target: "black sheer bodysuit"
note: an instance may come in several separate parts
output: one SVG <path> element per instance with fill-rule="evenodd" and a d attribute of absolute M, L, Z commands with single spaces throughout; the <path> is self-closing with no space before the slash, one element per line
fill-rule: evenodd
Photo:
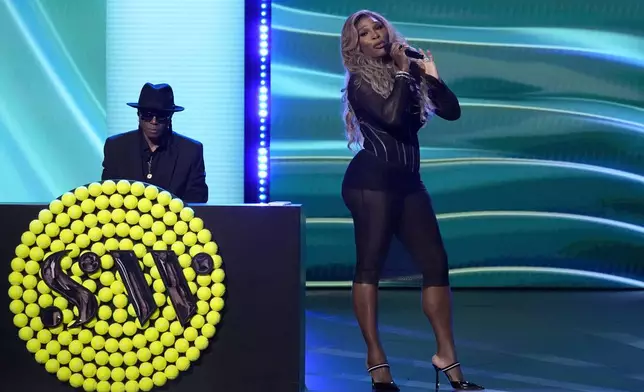
<path fill-rule="evenodd" d="M 360 125 L 360 130 L 364 137 L 363 149 L 359 151 L 348 166 L 342 185 L 342 197 L 353 217 L 354 223 L 357 261 L 354 282 L 359 283 L 377 284 L 393 235 L 398 236 L 422 271 L 423 287 L 449 285 L 447 258 L 430 197 L 420 177 L 420 152 L 417 134 L 425 122 L 418 96 L 418 81 L 420 77 L 404 72 L 397 72 L 392 92 L 386 99 L 374 91 L 369 84 L 356 75 L 351 76 L 348 84 L 347 98 Z M 460 117 L 460 106 L 457 98 L 444 82 L 430 76 L 423 76 L 429 87 L 429 95 L 435 107 L 434 114 L 446 120 L 453 121 Z"/>

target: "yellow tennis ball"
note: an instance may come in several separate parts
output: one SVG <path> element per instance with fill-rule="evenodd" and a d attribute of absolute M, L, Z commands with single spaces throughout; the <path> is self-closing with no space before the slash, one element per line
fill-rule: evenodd
<path fill-rule="evenodd" d="M 150 344 L 150 350 L 151 354 L 155 355 L 159 355 L 163 352 L 164 348 L 164 345 L 159 341 L 155 341 Z"/>
<path fill-rule="evenodd" d="M 138 223 L 140 219 L 140 215 L 138 211 L 134 210 L 131 210 L 126 213 L 125 219 L 125 223 L 126 222 L 131 225 L 134 225 Z"/>
<path fill-rule="evenodd" d="M 88 188 L 84 186 L 80 186 L 75 189 L 73 193 L 77 200 L 82 202 L 88 198 L 90 194 Z"/>
<path fill-rule="evenodd" d="M 176 241 L 177 237 L 175 232 L 173 231 L 168 231 L 170 230 L 166 231 L 162 234 L 162 238 L 163 242 L 169 245 L 173 245 Z"/>
<path fill-rule="evenodd" d="M 65 206 L 61 200 L 56 199 L 51 202 L 50 203 L 48 207 L 50 211 L 54 214 L 59 214 L 64 211 Z"/>
<path fill-rule="evenodd" d="M 52 212 L 46 209 L 44 209 L 40 211 L 38 215 L 38 219 L 44 224 L 50 223 L 53 219 L 53 215 L 54 216 Z"/>
<path fill-rule="evenodd" d="M 123 197 L 121 194 L 115 193 L 109 197 L 109 203 L 112 208 L 119 208 L 123 206 L 123 201 L 124 203 Z"/>
<path fill-rule="evenodd" d="M 105 249 L 109 251 L 113 251 L 119 249 L 119 241 L 115 238 L 109 238 L 109 239 L 105 241 Z"/>
<path fill-rule="evenodd" d="M 199 336 L 195 341 L 195 347 L 200 350 L 204 350 L 208 347 L 209 343 L 208 338 L 207 338 L 203 336 Z"/>
<path fill-rule="evenodd" d="M 130 229 L 129 225 L 124 222 L 122 222 L 117 225 L 115 229 L 115 233 L 120 237 L 126 237 L 129 235 Z"/>
<path fill-rule="evenodd" d="M 218 283 L 222 283 L 225 278 L 225 274 L 224 270 L 220 268 L 217 268 L 212 271 L 210 276 L 213 282 Z"/>
<path fill-rule="evenodd" d="M 202 335 L 207 338 L 209 339 L 213 337 L 216 333 L 216 327 L 210 324 L 206 324 L 202 327 L 201 331 Z"/>
<path fill-rule="evenodd" d="M 172 198 L 171 194 L 167 191 L 161 191 L 156 198 L 158 203 L 163 206 L 167 206 L 171 202 Z"/>
<path fill-rule="evenodd" d="M 114 181 L 110 180 L 106 180 L 101 184 L 102 192 L 103 193 L 107 195 L 112 195 L 116 190 L 116 184 Z"/>
<path fill-rule="evenodd" d="M 147 377 L 148 376 L 152 375 L 154 371 L 154 368 L 151 363 L 147 362 L 143 363 L 142 363 L 139 368 L 140 374 Z"/>
<path fill-rule="evenodd" d="M 92 378 L 87 378 L 83 380 L 82 388 L 86 391 L 95 391 L 97 388 L 97 381 Z M 88 372 L 84 367 L 83 372 L 83 374 L 87 377 L 92 377 L 93 373 Z M 95 365 L 91 364 L 94 367 L 87 367 L 90 368 L 95 369 Z"/>
<path fill-rule="evenodd" d="M 110 200 L 108 196 L 104 195 L 101 195 L 96 198 L 94 203 L 96 207 L 97 208 L 102 211 L 107 210 L 107 209 L 110 205 Z"/>
<path fill-rule="evenodd" d="M 173 213 L 179 214 L 184 207 L 184 202 L 180 199 L 175 198 L 170 201 L 168 206 L 170 211 L 175 212 Z"/>
<path fill-rule="evenodd" d="M 211 241 L 204 245 L 203 250 L 210 255 L 213 256 L 213 261 L 218 262 L 215 260 L 216 256 L 217 251 L 218 253 L 218 247 L 216 243 Z M 222 258 L 218 255 L 219 259 L 221 259 Z M 221 264 L 222 263 L 218 264 L 221 265 Z"/>
<path fill-rule="evenodd" d="M 175 213 L 171 211 L 167 211 L 163 216 L 163 222 L 168 226 L 172 226 L 176 223 L 178 219 L 176 214 Z"/>
<path fill-rule="evenodd" d="M 211 294 L 217 297 L 222 297 L 225 292 L 225 288 L 223 284 L 221 283 L 216 283 L 211 286 Z"/>
<path fill-rule="evenodd" d="M 198 360 L 200 356 L 200 350 L 195 347 L 190 347 L 186 352 L 186 357 L 192 362 L 194 362 Z"/>
<path fill-rule="evenodd" d="M 121 194 L 124 195 L 129 193 L 131 188 L 130 182 L 126 180 L 119 180 L 117 184 L 116 185 L 116 191 Z"/>
<path fill-rule="evenodd" d="M 177 361 L 176 364 L 177 368 L 181 371 L 186 371 L 190 366 L 190 362 L 188 358 L 184 357 L 180 357 Z"/>
<path fill-rule="evenodd" d="M 15 248 L 15 255 L 19 258 L 24 259 L 29 257 L 29 252 L 30 248 L 22 243 Z"/>
<path fill-rule="evenodd" d="M 125 221 L 125 215 L 126 217 L 125 211 L 119 208 L 117 208 L 112 211 L 112 221 L 117 224 Z"/>
<path fill-rule="evenodd" d="M 102 194 L 102 188 L 101 184 L 95 182 L 90 184 L 89 184 L 88 188 L 87 186 L 88 192 L 92 197 L 96 197 Z"/>
<path fill-rule="evenodd" d="M 180 217 L 183 221 L 188 222 L 192 219 L 194 218 L 194 210 L 191 210 L 193 209 L 189 207 L 185 207 L 181 210 L 180 215 Z"/>
<path fill-rule="evenodd" d="M 188 225 L 186 222 L 182 221 L 179 221 L 174 224 L 173 229 L 177 234 L 181 236 L 187 233 L 189 229 Z"/>
<path fill-rule="evenodd" d="M 160 356 L 158 356 L 153 359 L 152 364 L 156 371 L 163 371 L 166 367 L 167 366 L 167 362 L 164 357 Z M 174 340 L 174 337 L 172 337 L 172 340 Z"/>
<path fill-rule="evenodd" d="M 174 365 L 170 365 L 168 366 L 167 366 L 164 372 L 164 373 L 168 380 L 173 380 L 177 378 L 179 374 L 179 372 L 178 368 Z"/>
<path fill-rule="evenodd" d="M 159 221 L 155 221 L 152 225 L 151 229 L 154 234 L 158 236 L 162 235 L 166 230 L 166 227 L 163 222 Z"/>
<path fill-rule="evenodd" d="M 70 228 L 73 233 L 77 235 L 81 234 L 85 231 L 85 227 L 84 223 L 80 220 L 74 220 L 71 225 Z"/>
<path fill-rule="evenodd" d="M 53 238 L 57 236 L 60 232 L 60 228 L 57 224 L 52 222 L 46 225 L 44 230 L 46 235 Z M 42 234 L 38 236 L 39 238 Z"/>
<path fill-rule="evenodd" d="M 32 260 L 28 261 L 25 265 L 25 272 L 30 275 L 36 275 L 40 269 L 40 264 L 37 262 L 33 260 L 33 257 Z M 32 248 L 32 250 L 35 249 L 40 249 L 38 248 Z"/>
<path fill-rule="evenodd" d="M 139 182 L 135 182 L 131 184 L 130 189 L 130 193 L 133 195 L 137 197 L 143 195 L 145 191 L 145 186 L 143 183 Z"/>
<path fill-rule="evenodd" d="M 73 205 L 68 208 L 68 209 L 67 213 L 70 219 L 70 220 L 74 220 L 78 219 L 82 216 L 83 212 L 80 206 L 78 205 Z"/>
<path fill-rule="evenodd" d="M 202 229 L 198 231 L 197 236 L 198 241 L 203 244 L 206 244 L 211 241 L 212 237 L 212 236 L 211 232 L 207 229 Z"/>
<path fill-rule="evenodd" d="M 204 227 L 204 223 L 202 219 L 197 217 L 193 218 L 188 222 L 190 230 L 196 233 L 203 229 Z"/>
<path fill-rule="evenodd" d="M 191 232 L 188 232 L 182 236 L 182 241 L 186 246 L 191 247 L 195 245 L 197 241 L 197 237 L 195 233 Z"/>
<path fill-rule="evenodd" d="M 138 225 L 130 228 L 129 229 L 129 235 L 133 240 L 137 241 L 142 239 L 145 233 L 143 229 L 139 226 Z M 139 245 L 141 244 L 136 244 Z"/>
<path fill-rule="evenodd" d="M 78 373 L 74 373 L 76 374 L 72 374 L 69 380 L 70 385 L 75 388 L 79 388 L 83 385 L 84 379 L 82 375 Z M 81 366 L 81 369 L 75 371 L 79 372 L 82 368 Z"/>
<path fill-rule="evenodd" d="M 150 211 L 151 211 L 153 205 L 150 199 L 146 198 L 143 198 L 138 200 L 138 202 L 137 207 L 140 212 L 146 213 Z"/>
<path fill-rule="evenodd" d="M 151 211 L 150 209 L 150 215 L 151 213 L 152 217 L 157 218 L 157 219 L 162 218 L 165 213 L 165 207 L 159 204 L 154 204 L 152 207 Z"/>
<path fill-rule="evenodd" d="M 67 213 L 61 212 L 63 213 L 58 214 L 55 219 L 55 223 L 60 227 L 63 228 L 67 227 L 70 223 L 71 221 L 70 217 Z"/>
<path fill-rule="evenodd" d="M 154 200 L 156 199 L 159 193 L 159 191 L 157 187 L 152 185 L 148 185 L 150 186 L 147 186 L 144 192 L 144 195 L 147 199 Z"/>
<path fill-rule="evenodd" d="M 69 368 L 65 367 L 60 367 L 56 374 L 57 378 L 61 381 L 63 382 L 67 382 L 69 380 L 71 376 L 71 372 Z"/>
<path fill-rule="evenodd" d="M 22 297 L 23 301 L 28 304 L 31 303 L 35 303 L 37 299 L 37 294 L 34 290 L 28 289 L 23 292 Z M 24 326 L 23 324 L 19 327 Z M 23 315 L 25 318 L 27 317 Z M 15 318 L 14 321 L 15 323 Z"/>
<path fill-rule="evenodd" d="M 137 208 L 138 206 L 138 199 L 133 195 L 126 195 L 124 199 L 123 204 L 128 210 L 132 210 Z"/>
<path fill-rule="evenodd" d="M 50 245 L 50 251 L 52 252 L 56 252 L 61 251 L 65 249 L 65 245 L 61 240 L 57 239 L 53 241 L 52 241 Z"/>
<path fill-rule="evenodd" d="M 36 235 L 41 234 L 44 229 L 44 223 L 39 220 L 32 220 L 29 225 L 29 231 Z"/>
<path fill-rule="evenodd" d="M 89 237 L 85 234 L 81 234 L 77 236 L 76 239 L 75 243 L 79 246 L 79 248 L 83 249 L 88 247 L 90 243 L 90 241 Z"/>
<path fill-rule="evenodd" d="M 145 232 L 145 233 L 142 238 L 142 241 L 144 245 L 149 246 L 153 246 L 156 241 L 156 235 L 152 232 Z"/>
<path fill-rule="evenodd" d="M 92 228 L 96 226 L 98 222 L 97 215 L 96 215 L 92 213 L 87 213 L 83 218 L 83 222 L 87 228 Z"/>
<path fill-rule="evenodd" d="M 51 239 L 48 235 L 42 234 L 41 234 L 37 236 L 36 240 L 36 244 L 39 248 L 44 249 L 48 248 L 49 247 L 51 243 Z"/>
<path fill-rule="evenodd" d="M 23 233 L 21 237 L 21 242 L 26 245 L 29 246 L 35 244 L 36 240 L 36 236 L 33 232 L 29 231 L 24 233 Z"/>
<path fill-rule="evenodd" d="M 90 199 L 87 199 L 83 200 L 80 207 L 84 214 L 90 214 L 94 212 L 96 207 L 94 201 Z"/>
<path fill-rule="evenodd" d="M 58 361 L 54 359 L 50 359 L 45 363 L 45 367 L 46 371 L 52 374 L 55 374 L 60 369 L 60 365 Z"/>
<path fill-rule="evenodd" d="M 69 207 L 75 204 L 76 200 L 76 198 L 73 193 L 69 192 L 65 192 L 61 197 L 60 199 L 65 207 Z"/>
<path fill-rule="evenodd" d="M 88 346 L 89 347 L 84 347 L 81 353 L 81 356 L 84 361 L 88 362 L 92 361 L 95 357 L 96 353 L 95 351 L 92 347 Z M 91 377 L 93 376 L 96 370 L 94 363 L 90 363 L 85 365 L 86 366 L 90 365 L 93 369 L 86 369 L 84 366 L 83 371 L 83 373 L 87 373 L 91 372 L 92 374 L 91 375 L 85 374 L 86 376 Z"/>
<path fill-rule="evenodd" d="M 133 391 L 135 390 L 139 390 L 145 392 L 150 391 L 154 386 L 151 379 L 147 377 L 144 377 L 139 380 L 137 384 L 138 384 L 137 388 L 133 389 Z M 129 390 L 126 392 L 130 392 Z M 96 392 L 100 392 L 102 391 L 98 391 Z M 126 386 L 127 388 L 127 383 Z"/>
<path fill-rule="evenodd" d="M 185 253 L 185 245 L 181 242 L 176 241 L 176 234 L 175 236 L 175 242 L 173 242 L 171 246 L 171 250 L 178 256 L 179 256 Z M 169 231 L 165 233 L 163 234 L 169 233 Z"/>
<path fill-rule="evenodd" d="M 96 242 L 100 241 L 103 235 L 103 231 L 100 228 L 96 227 L 92 227 L 92 228 L 88 230 L 88 237 L 89 237 L 91 241 Z"/>

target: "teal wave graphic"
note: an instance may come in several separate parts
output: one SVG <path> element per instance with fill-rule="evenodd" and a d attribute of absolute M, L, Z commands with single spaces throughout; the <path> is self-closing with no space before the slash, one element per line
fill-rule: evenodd
<path fill-rule="evenodd" d="M 509 266 L 505 267 L 484 267 L 451 269 L 449 273 L 451 284 L 461 287 L 490 288 L 517 286 L 515 282 L 525 280 L 526 274 L 531 277 L 530 281 L 523 284 L 522 287 L 548 287 L 553 288 L 566 287 L 586 288 L 596 286 L 603 288 L 626 289 L 644 289 L 644 282 L 639 280 L 627 278 L 609 274 L 564 268 L 531 267 L 519 266 Z M 386 280 L 381 285 L 385 287 L 407 286 L 411 284 L 417 284 L 420 276 L 405 276 Z M 350 288 L 353 281 L 308 281 L 306 286 L 312 288 L 321 287 L 339 287 Z"/>
<path fill-rule="evenodd" d="M 0 165 L 3 169 L 3 185 L 0 189 L 0 202 L 45 202 L 77 184 L 90 182 L 100 176 L 102 145 L 106 132 L 105 93 L 105 4 L 76 0 L 61 2 L 47 2 L 39 0 L 5 0 L 0 5 L 0 31 L 5 38 L 0 46 L 0 56 L 3 60 L 0 65 L 0 121 Z"/>
<path fill-rule="evenodd" d="M 411 41 L 441 43 L 460 45 L 494 46 L 557 50 L 602 56 L 611 59 L 625 62 L 638 67 L 644 65 L 644 38 L 636 35 L 589 29 L 544 27 L 481 27 L 412 23 L 391 19 L 401 33 Z M 302 10 L 276 4 L 272 4 L 273 20 L 278 22 L 273 24 L 273 29 L 295 33 L 338 37 L 346 17 Z"/>
<path fill-rule="evenodd" d="M 438 214 L 438 220 L 450 260 L 450 269 L 466 271 L 470 274 L 488 269 L 485 276 L 467 276 L 468 286 L 488 286 L 487 276 L 495 272 L 512 273 L 515 277 L 532 269 L 540 270 L 539 284 L 547 284 L 548 273 L 561 282 L 561 270 L 577 270 L 578 274 L 564 274 L 570 282 L 581 277 L 594 277 L 593 284 L 597 284 L 597 279 L 606 280 L 602 284 L 609 286 L 618 284 L 635 287 L 633 282 L 640 281 L 644 265 L 634 266 L 629 264 L 629 260 L 644 251 L 644 227 L 614 220 L 583 215 L 536 211 L 470 211 L 456 213 Z M 308 236 L 307 247 L 309 269 L 316 271 L 335 268 L 337 275 L 343 275 L 348 281 L 354 263 L 352 223 L 350 218 L 308 218 L 307 223 Z M 419 277 L 413 263 L 399 243 L 395 242 L 386 264 L 388 282 L 404 282 L 417 281 Z M 330 265 L 329 254 L 335 255 Z M 615 279 L 608 279 L 607 275 L 613 275 Z"/>

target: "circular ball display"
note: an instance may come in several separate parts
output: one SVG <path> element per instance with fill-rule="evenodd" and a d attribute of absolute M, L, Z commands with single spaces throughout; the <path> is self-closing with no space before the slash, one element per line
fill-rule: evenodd
<path fill-rule="evenodd" d="M 141 182 L 108 180 L 79 187 L 51 202 L 29 225 L 16 249 L 9 276 L 10 309 L 18 334 L 37 361 L 60 380 L 85 391 L 149 391 L 176 378 L 196 361 L 215 333 L 224 304 L 224 273 L 217 245 L 203 221 L 194 215 L 194 211 L 168 192 Z M 96 296 L 98 307 L 96 317 L 80 327 L 69 327 L 79 316 L 79 310 L 46 283 L 42 277 L 41 266 L 52 253 L 64 250 L 68 253 L 59 264 L 63 272 Z M 110 251 L 133 251 L 158 308 L 143 326 L 138 320 L 121 275 L 117 270 Z M 196 303 L 196 311 L 186 325 L 180 323 L 151 251 L 173 250 Z"/>

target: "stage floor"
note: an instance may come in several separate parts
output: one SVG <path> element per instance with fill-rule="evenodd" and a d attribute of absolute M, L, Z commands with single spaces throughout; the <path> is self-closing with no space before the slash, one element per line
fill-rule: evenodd
<path fill-rule="evenodd" d="M 488 391 L 539 392 L 577 391 L 608 392 L 644 391 L 644 292 L 479 291 L 456 291 L 454 295 L 455 307 L 455 330 L 460 360 L 467 378 L 486 387 Z M 306 331 L 307 336 L 306 383 L 310 392 L 349 392 L 370 391 L 369 378 L 365 371 L 365 351 L 361 336 L 353 317 L 349 291 L 308 290 L 307 294 Z M 394 377 L 403 391 L 416 392 L 434 390 L 434 373 L 430 362 L 435 346 L 430 326 L 421 311 L 419 292 L 383 290 L 381 294 L 380 322 L 382 338 L 391 364 Z M 441 391 L 451 390 L 441 375 Z"/>

